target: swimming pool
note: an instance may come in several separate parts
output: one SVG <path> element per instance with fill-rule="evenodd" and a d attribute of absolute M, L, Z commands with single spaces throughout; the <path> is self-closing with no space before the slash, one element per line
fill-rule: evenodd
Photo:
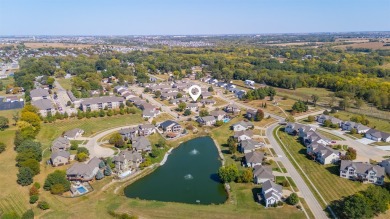
<path fill-rule="evenodd" d="M 225 123 L 229 122 L 231 120 L 228 118 L 224 118 L 223 121 Z"/>
<path fill-rule="evenodd" d="M 80 194 L 83 194 L 87 192 L 86 188 L 82 187 L 78 187 L 77 189 Z"/>

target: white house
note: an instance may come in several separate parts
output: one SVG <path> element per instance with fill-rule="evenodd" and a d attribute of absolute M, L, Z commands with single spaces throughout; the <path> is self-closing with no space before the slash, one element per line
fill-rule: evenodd
<path fill-rule="evenodd" d="M 324 145 L 316 143 L 313 143 L 307 146 L 307 154 L 315 156 L 315 160 L 320 163 L 326 165 L 324 164 L 329 164 L 338 162 L 340 159 L 340 152 Z"/>
<path fill-rule="evenodd" d="M 250 130 L 247 130 L 243 131 L 238 131 L 234 133 L 234 138 L 238 140 L 238 142 L 240 142 L 244 140 L 252 139 L 253 135 L 252 131 Z"/>
<path fill-rule="evenodd" d="M 340 170 L 340 177 L 355 180 L 360 181 L 364 183 L 371 183 L 379 185 L 382 185 L 384 181 L 385 175 L 385 168 L 377 165 L 373 165 L 368 163 L 358 162 L 354 162 L 347 160 L 343 160 L 341 161 Z"/>
<path fill-rule="evenodd" d="M 231 126 L 234 131 L 241 131 L 249 129 L 254 127 L 253 124 L 254 123 L 243 121 L 239 121 L 241 122 L 236 123 Z"/>
<path fill-rule="evenodd" d="M 273 205 L 280 201 L 281 201 L 282 195 L 282 188 L 284 188 L 280 185 L 276 184 L 273 182 L 269 180 L 268 180 L 264 182 L 262 186 L 262 195 L 264 199 L 265 203 L 265 206 L 268 207 L 271 205 Z"/>

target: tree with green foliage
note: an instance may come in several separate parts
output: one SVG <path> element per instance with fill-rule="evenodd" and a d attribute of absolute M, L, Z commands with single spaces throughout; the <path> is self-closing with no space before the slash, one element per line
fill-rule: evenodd
<path fill-rule="evenodd" d="M 63 192 L 69 191 L 70 187 L 70 182 L 67 180 L 66 173 L 65 171 L 57 170 L 53 171 L 55 172 L 49 174 L 46 179 L 44 184 L 43 188 L 48 191 L 51 191 L 53 186 L 59 184 L 61 184 L 63 187 Z"/>
<path fill-rule="evenodd" d="M 183 96 L 183 94 L 182 93 L 178 93 L 176 96 L 176 98 L 182 98 Z"/>
<path fill-rule="evenodd" d="M 87 156 L 89 155 L 83 152 L 79 152 L 81 153 L 77 153 L 76 156 L 76 160 L 80 162 L 82 162 L 86 161 L 89 156 Z"/>
<path fill-rule="evenodd" d="M 97 179 L 95 180 L 100 180 L 104 178 L 104 175 L 103 174 L 99 169 L 95 177 Z"/>
<path fill-rule="evenodd" d="M 4 117 L 5 116 L 0 116 L 0 131 L 1 131 L 5 129 L 9 126 L 9 122 L 8 118 Z"/>
<path fill-rule="evenodd" d="M 19 173 L 17 175 L 17 183 L 23 186 L 27 186 L 33 183 L 33 176 L 34 176 L 33 172 L 30 168 L 26 167 L 20 167 L 19 169 Z"/>
<path fill-rule="evenodd" d="M 240 182 L 245 183 L 249 183 L 253 181 L 253 172 L 251 168 L 246 168 L 245 170 L 240 172 L 239 181 Z"/>
<path fill-rule="evenodd" d="M 36 175 L 40 173 L 40 164 L 37 160 L 33 159 L 28 159 L 22 162 L 19 163 L 20 167 L 25 167 L 30 168 L 31 171 L 32 169 L 33 174 Z"/>
<path fill-rule="evenodd" d="M 217 120 L 214 125 L 217 127 L 219 127 L 223 125 L 225 123 L 221 120 Z"/>
<path fill-rule="evenodd" d="M 37 204 L 38 208 L 40 208 L 42 210 L 46 210 L 50 208 L 49 204 L 45 201 L 42 201 L 38 202 L 38 206 Z"/>
<path fill-rule="evenodd" d="M 110 166 L 107 165 L 104 170 L 104 175 L 107 176 L 111 176 L 112 175 L 112 171 L 110 167 Z"/>
<path fill-rule="evenodd" d="M 34 213 L 32 209 L 27 210 L 22 216 L 21 219 L 34 219 Z"/>
<path fill-rule="evenodd" d="M 161 91 L 157 90 L 158 91 L 154 91 L 156 92 L 154 93 L 156 98 L 159 98 L 161 95 Z"/>
<path fill-rule="evenodd" d="M 59 183 L 52 185 L 50 190 L 51 194 L 59 195 L 64 193 L 65 191 L 64 185 L 63 185 Z"/>
<path fill-rule="evenodd" d="M 227 183 L 231 182 L 236 180 L 239 175 L 239 172 L 237 166 L 234 164 L 232 164 L 228 166 L 223 166 L 219 168 L 218 173 L 219 176 L 222 182 Z"/>
<path fill-rule="evenodd" d="M 158 157 L 159 155 L 160 157 L 161 151 L 161 150 L 157 148 L 153 148 L 150 154 L 149 155 L 154 158 Z"/>
<path fill-rule="evenodd" d="M 157 146 L 161 148 L 164 148 L 166 145 L 167 144 L 165 139 L 161 138 L 158 140 Z"/>
<path fill-rule="evenodd" d="M 230 136 L 228 139 L 227 144 L 229 148 L 229 152 L 232 154 L 235 154 L 233 153 L 237 152 L 237 143 L 235 139 L 233 138 L 235 137 Z"/>
<path fill-rule="evenodd" d="M 262 121 L 260 120 L 264 119 L 264 112 L 260 109 L 258 109 L 255 115 L 255 116 L 254 120 L 257 121 Z"/>
<path fill-rule="evenodd" d="M 112 134 L 109 140 L 109 143 L 115 145 L 113 146 L 117 147 L 121 148 L 125 146 L 125 143 L 121 135 L 117 132 L 117 133 Z"/>
<path fill-rule="evenodd" d="M 295 193 L 291 193 L 289 197 L 286 199 L 286 203 L 290 205 L 294 205 L 298 204 L 299 200 L 299 198 L 297 194 Z"/>
<path fill-rule="evenodd" d="M 0 154 L 6 150 L 6 146 L 5 143 L 1 142 L 0 143 Z"/>
<path fill-rule="evenodd" d="M 186 103 L 184 102 L 182 102 L 178 104 L 178 106 L 177 110 L 181 112 L 184 111 L 185 107 L 186 109 Z"/>
<path fill-rule="evenodd" d="M 201 111 L 200 109 L 199 116 L 202 117 L 209 116 L 210 115 L 208 111 L 206 109 L 202 109 Z"/>
<path fill-rule="evenodd" d="M 31 197 L 30 195 L 29 203 L 32 204 L 36 203 L 39 199 L 39 196 L 37 195 L 32 195 Z"/>
<path fill-rule="evenodd" d="M 317 103 L 320 98 L 317 94 L 313 94 L 311 97 L 312 101 L 314 106 L 316 106 Z"/>
<path fill-rule="evenodd" d="M 77 150 L 77 154 L 81 153 L 85 153 L 85 154 L 89 155 L 89 150 L 87 148 L 83 147 L 78 147 Z"/>
<path fill-rule="evenodd" d="M 70 150 L 77 150 L 78 149 L 78 145 L 79 145 L 77 141 L 71 141 L 70 144 L 71 142 Z"/>
<path fill-rule="evenodd" d="M 315 121 L 315 117 L 311 115 L 309 117 L 308 115 L 307 121 L 310 122 L 314 122 Z"/>
<path fill-rule="evenodd" d="M 208 92 L 213 92 L 214 90 L 212 86 L 208 87 Z"/>
<path fill-rule="evenodd" d="M 295 122 L 295 118 L 293 116 L 289 115 L 285 120 L 287 122 Z"/>
<path fill-rule="evenodd" d="M 306 112 L 308 109 L 308 107 L 305 102 L 304 102 L 300 100 L 297 101 L 297 103 L 296 101 L 292 107 L 292 110 L 299 113 L 304 112 Z"/>
<path fill-rule="evenodd" d="M 184 116 L 188 116 L 192 114 L 190 113 L 192 113 L 190 109 L 186 109 L 183 114 Z"/>

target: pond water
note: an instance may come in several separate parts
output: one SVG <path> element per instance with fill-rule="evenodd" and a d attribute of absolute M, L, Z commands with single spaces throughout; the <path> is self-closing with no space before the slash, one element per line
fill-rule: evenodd
<path fill-rule="evenodd" d="M 168 158 L 167 162 L 152 173 L 126 187 L 124 191 L 127 197 L 149 200 L 198 204 L 217 204 L 224 203 L 227 198 L 227 194 L 219 180 L 217 174 L 218 169 L 221 165 L 217 149 L 213 141 L 210 137 L 200 137 L 183 143 L 177 148 L 172 151 Z"/>

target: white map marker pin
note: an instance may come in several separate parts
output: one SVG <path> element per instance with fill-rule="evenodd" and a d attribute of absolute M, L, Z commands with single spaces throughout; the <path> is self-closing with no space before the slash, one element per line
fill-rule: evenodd
<path fill-rule="evenodd" d="M 192 85 L 189 89 L 188 91 L 190 96 L 191 96 L 194 101 L 196 101 L 201 94 L 201 87 L 197 85 Z M 197 93 L 194 93 L 195 92 Z"/>

